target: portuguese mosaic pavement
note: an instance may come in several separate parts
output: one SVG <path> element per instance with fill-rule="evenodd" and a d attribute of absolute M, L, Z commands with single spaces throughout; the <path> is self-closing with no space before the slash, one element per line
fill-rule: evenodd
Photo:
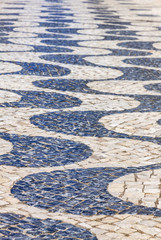
<path fill-rule="evenodd" d="M 0 159 L 0 239 L 5 240 L 55 239 L 60 240 L 145 240 L 161 240 L 161 87 L 161 2 L 157 0 L 76 0 L 0 0 Z"/>

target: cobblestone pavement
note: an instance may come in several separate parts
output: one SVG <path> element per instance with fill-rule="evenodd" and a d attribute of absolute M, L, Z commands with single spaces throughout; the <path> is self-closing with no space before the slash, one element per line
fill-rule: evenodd
<path fill-rule="evenodd" d="M 29 240 L 33 239 L 82 240 L 161 240 L 161 58 L 161 0 L 76 0 L 0 0 L 0 159 L 0 240 Z"/>

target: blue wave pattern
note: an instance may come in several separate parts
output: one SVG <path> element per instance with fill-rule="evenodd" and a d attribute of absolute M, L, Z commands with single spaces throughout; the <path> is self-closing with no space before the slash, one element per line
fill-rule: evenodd
<path fill-rule="evenodd" d="M 79 79 L 69 78 L 72 71 L 72 66 L 106 69 L 120 71 L 123 75 L 113 78 L 95 80 L 98 84 L 100 80 L 104 82 L 114 80 L 120 82 L 125 80 L 136 81 L 161 80 L 161 71 L 153 68 L 160 68 L 160 59 L 151 57 L 151 50 L 158 50 L 152 45 L 156 42 L 138 41 L 140 34 L 136 31 L 127 30 L 131 23 L 122 21 L 119 15 L 101 7 L 101 1 L 97 0 L 92 2 L 88 1 L 91 6 L 90 11 L 96 15 L 94 20 L 98 22 L 98 30 L 106 30 L 101 40 L 97 38 L 98 44 L 104 41 L 116 41 L 118 47 L 103 49 L 109 51 L 108 56 L 114 57 L 120 56 L 124 57 L 123 66 L 103 65 L 90 62 L 84 58 L 89 57 L 94 57 L 95 55 L 73 53 L 75 48 L 84 49 L 82 44 L 86 44 L 87 40 L 76 40 L 83 28 L 71 27 L 78 24 L 71 9 L 63 7 L 67 4 L 60 1 L 47 0 L 40 17 L 39 28 L 46 29 L 46 33 L 36 33 L 36 39 L 41 41 L 36 44 L 23 44 L 34 49 L 25 51 L 39 54 L 40 61 L 8 61 L 0 60 L 1 63 L 11 63 L 20 66 L 22 70 L 2 73 L 6 76 L 10 75 L 17 76 L 42 77 L 42 80 L 32 80 L 33 87 L 40 88 L 37 91 L 1 89 L 21 96 L 21 100 L 13 102 L 5 102 L 0 104 L 0 108 L 24 108 L 62 109 L 61 111 L 49 112 L 32 116 L 30 120 L 31 126 L 35 126 L 48 132 L 58 133 L 70 136 L 80 137 L 107 138 L 136 140 L 154 143 L 160 145 L 161 137 L 152 137 L 124 134 L 106 128 L 98 121 L 103 117 L 110 115 L 129 113 L 160 112 L 161 95 L 119 94 L 92 90 L 87 84 L 95 81 L 91 79 Z M 11 190 L 12 195 L 27 205 L 53 212 L 61 212 L 85 216 L 104 215 L 109 216 L 117 214 L 133 214 L 161 216 L 161 211 L 156 208 L 150 208 L 124 201 L 111 195 L 107 190 L 107 186 L 116 179 L 129 174 L 161 168 L 160 163 L 140 167 L 118 168 L 104 167 L 100 168 L 76 169 L 38 173 L 27 176 L 15 183 Z M 83 143 L 69 140 L 47 137 L 0 133 L 1 138 L 12 143 L 14 148 L 8 153 L 0 156 L 0 165 L 35 168 L 61 166 L 79 162 L 89 158 L 94 151 Z M 50 219 L 42 220 L 11 214 L 2 214 L 0 224 L 5 225 L 1 231 L 2 239 L 50 239 L 86 239 L 93 240 L 98 239 L 86 230 L 75 226 Z M 79 98 L 75 97 L 73 93 L 83 93 L 97 95 L 128 97 L 140 102 L 139 107 L 117 111 L 100 111 L 66 110 L 66 108 L 72 108 L 81 106 L 82 102 Z M 13 25 L 18 19 L 12 18 L 0 23 L 0 44 L 15 44 L 10 39 L 9 34 L 15 31 Z M 144 85 L 144 89 L 160 92 L 160 83 Z M 16 9 L 18 13 L 7 13 L 11 17 L 18 17 L 23 7 L 8 8 L 8 10 Z M 67 94 L 57 93 L 52 90 L 67 92 Z M 107 54 L 99 53 L 98 57 L 107 56 Z M 160 125 L 160 120 L 156 123 Z M 93 40 L 88 40 L 89 43 Z"/>
<path fill-rule="evenodd" d="M 11 142 L 13 146 L 13 148 L 9 154 L 0 155 L 0 164 L 5 165 L 21 167 L 46 167 L 59 166 L 72 163 L 81 161 L 89 157 L 92 153 L 90 148 L 84 144 L 79 143 L 72 141 L 60 139 L 52 138 L 39 137 L 23 136 L 12 134 L 0 133 L 0 137 L 5 140 Z"/>
<path fill-rule="evenodd" d="M 116 213 L 123 214 L 127 213 L 134 214 L 153 214 L 160 217 L 160 210 L 153 208 L 146 208 L 142 206 L 135 206 L 129 202 L 124 202 L 110 195 L 107 191 L 107 187 L 108 183 L 121 176 L 137 171 L 145 171 L 154 168 L 160 168 L 160 164 L 146 166 L 141 169 L 137 168 L 127 169 L 97 169 L 99 168 L 84 170 L 72 170 L 68 172 L 59 172 L 45 173 L 32 175 L 19 182 L 12 188 L 12 193 L 27 204 L 54 211 L 63 210 L 70 213 L 88 215 L 103 214 L 112 215 Z M 30 119 L 31 123 L 47 131 L 62 133 L 69 135 L 97 137 L 107 137 L 127 139 L 132 139 L 156 143 L 160 145 L 160 138 L 133 136 L 122 134 L 106 129 L 98 120 L 107 115 L 130 112 L 160 112 L 160 96 L 151 95 L 113 94 L 107 92 L 105 93 L 93 90 L 86 85 L 93 80 L 56 79 L 36 81 L 33 84 L 38 87 L 53 89 L 64 91 L 81 92 L 96 94 L 125 96 L 132 97 L 140 102 L 140 106 L 134 109 L 119 111 L 86 111 L 58 112 L 43 114 L 38 116 L 34 116 Z M 114 79 L 119 81 L 124 80 L 143 81 L 160 79 L 160 71 L 151 69 L 147 69 L 136 67 L 117 67 L 107 66 L 112 69 L 121 70 L 123 75 Z M 135 49 L 152 50 L 152 43 L 148 42 L 135 42 L 133 41 L 125 46 L 128 50 L 112 49 L 107 49 L 113 52 L 108 55 L 117 56 L 141 56 L 150 55 L 150 52 L 134 50 L 129 50 L 130 46 Z M 83 59 L 89 55 L 53 55 L 45 55 L 40 58 L 50 61 L 74 65 L 92 66 L 99 67 L 105 67 L 100 65 L 91 63 Z M 78 46 L 78 41 L 62 40 L 58 44 L 56 40 L 44 40 L 43 42 L 53 46 L 55 45 L 68 46 Z M 98 24 L 98 28 L 102 29 L 126 29 L 126 24 L 123 26 L 114 25 L 115 23 L 122 25 L 116 21 L 112 25 L 108 22 L 103 25 Z M 35 189 L 34 201 L 27 193 L 24 194 L 18 187 L 23 185 L 27 190 L 32 194 Z M 117 35 L 132 35 L 137 37 L 137 33 L 125 31 L 113 32 Z M 126 38 L 121 38 L 118 36 L 110 37 L 105 35 L 103 40 L 126 40 Z M 46 192 L 43 194 L 45 188 L 43 184 L 39 183 L 37 177 L 47 184 Z M 137 65 L 138 58 L 132 58 L 130 63 Z M 152 68 L 154 63 L 149 59 L 144 57 L 143 60 L 147 60 Z M 48 190 L 52 200 L 52 202 L 43 199 L 48 196 Z M 96 12 L 102 15 L 107 14 L 97 9 Z M 70 198 L 63 196 L 69 191 Z M 118 46 L 123 46 L 127 43 L 119 43 Z M 65 185 L 61 180 L 67 179 Z M 65 186 L 71 182 L 69 189 Z M 54 189 L 54 195 L 49 192 Z M 128 59 L 123 61 L 129 63 Z M 131 38 L 132 41 L 138 38 Z M 111 176 L 116 174 L 115 178 Z"/>

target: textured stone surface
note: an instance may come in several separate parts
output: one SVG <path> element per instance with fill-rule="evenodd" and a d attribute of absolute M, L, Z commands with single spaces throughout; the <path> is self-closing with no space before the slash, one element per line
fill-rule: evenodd
<path fill-rule="evenodd" d="M 161 47 L 160 32 L 161 15 L 160 11 L 161 3 L 157 0 L 146 0 L 142 2 L 138 0 L 123 1 L 111 0 L 78 1 L 70 0 L 27 0 L 22 1 L 2 0 L 0 4 L 0 158 L 0 239 L 50 239 L 73 240 L 77 239 L 92 240 L 131 240 L 136 239 L 156 240 L 161 239 L 160 171 L 161 165 L 160 147 L 161 143 L 160 133 L 161 117 L 161 66 L 160 51 Z"/>

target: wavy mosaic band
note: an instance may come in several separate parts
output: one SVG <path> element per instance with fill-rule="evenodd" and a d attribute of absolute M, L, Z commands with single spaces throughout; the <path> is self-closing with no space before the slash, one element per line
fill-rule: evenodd
<path fill-rule="evenodd" d="M 146 0 L 142 3 L 136 0 L 128 2 L 114 0 L 110 1 L 102 0 L 86 1 L 78 0 L 76 4 L 73 0 L 46 0 L 10 1 L 1 1 L 0 8 L 0 124 L 0 177 L 1 181 L 0 192 L 0 239 L 54 239 L 69 240 L 82 239 L 87 240 L 132 239 L 136 238 L 150 240 L 161 239 L 160 178 L 161 160 L 160 156 L 161 100 L 161 65 L 160 52 L 161 48 L 160 33 L 160 5 L 158 1 L 151 2 Z"/>

